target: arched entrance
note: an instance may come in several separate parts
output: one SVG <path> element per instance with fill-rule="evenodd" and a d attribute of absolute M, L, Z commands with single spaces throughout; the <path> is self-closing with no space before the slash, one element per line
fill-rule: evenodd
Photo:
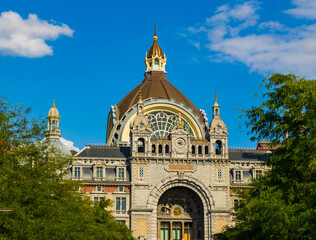
<path fill-rule="evenodd" d="M 193 191 L 185 187 L 173 187 L 165 192 L 160 198 L 158 202 L 157 211 L 158 235 L 158 239 L 163 240 L 183 240 L 204 239 L 203 221 L 204 219 L 203 215 L 204 210 L 203 208 L 203 204 L 199 196 Z"/>
<path fill-rule="evenodd" d="M 158 209 L 159 201 L 166 192 L 170 189 L 185 189 L 192 192 L 196 194 L 203 204 L 203 218 L 202 235 L 202 239 L 211 239 L 211 224 L 211 211 L 214 207 L 214 201 L 211 194 L 209 190 L 202 182 L 192 176 L 180 175 L 170 176 L 161 180 L 152 188 L 151 192 L 148 197 L 146 209 L 152 209 L 152 214 L 150 218 L 149 231 L 148 239 L 154 240 L 161 239 L 161 229 L 158 223 Z M 194 235 L 194 240 L 196 240 L 198 236 Z"/>

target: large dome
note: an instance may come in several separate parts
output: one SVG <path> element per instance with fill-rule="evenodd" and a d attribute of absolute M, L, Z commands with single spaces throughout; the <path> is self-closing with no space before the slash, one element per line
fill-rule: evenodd
<path fill-rule="evenodd" d="M 143 99 L 147 99 L 152 97 L 156 99 L 175 99 L 178 103 L 183 102 L 187 107 L 192 108 L 194 113 L 199 115 L 201 123 L 205 121 L 202 114 L 186 96 L 170 83 L 166 77 L 166 73 L 157 71 L 157 72 L 153 71 L 149 72 L 146 72 L 144 80 L 122 99 L 117 105 L 119 113 L 119 119 L 121 119 L 128 110 L 139 101 L 139 93 L 141 92 Z"/>

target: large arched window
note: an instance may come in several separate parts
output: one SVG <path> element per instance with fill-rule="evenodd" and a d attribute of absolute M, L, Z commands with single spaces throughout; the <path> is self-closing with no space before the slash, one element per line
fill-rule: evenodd
<path fill-rule="evenodd" d="M 222 142 L 219 140 L 217 140 L 215 144 L 215 149 L 216 155 L 221 155 L 222 153 Z"/>
<path fill-rule="evenodd" d="M 179 120 L 179 116 L 175 114 L 167 112 L 163 112 L 162 111 L 158 112 L 152 112 L 147 114 L 146 116 L 151 127 L 152 131 L 151 137 L 153 138 L 157 138 L 166 139 L 170 133 L 176 125 L 177 121 Z M 184 127 L 191 133 L 191 136 L 194 136 L 192 131 L 190 127 L 186 121 L 182 119 L 184 123 Z"/>
<path fill-rule="evenodd" d="M 145 152 L 145 142 L 143 138 L 139 138 L 137 144 L 138 148 L 138 152 L 141 153 Z"/>

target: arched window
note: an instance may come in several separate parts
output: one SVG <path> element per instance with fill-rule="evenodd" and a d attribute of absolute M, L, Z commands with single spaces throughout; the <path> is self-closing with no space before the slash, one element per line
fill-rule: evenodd
<path fill-rule="evenodd" d="M 158 152 L 161 153 L 163 152 L 161 143 L 158 147 Z"/>
<path fill-rule="evenodd" d="M 209 154 L 209 150 L 208 146 L 205 146 L 205 154 Z"/>
<path fill-rule="evenodd" d="M 154 144 L 152 144 L 152 153 L 156 153 L 156 145 Z"/>
<path fill-rule="evenodd" d="M 215 116 L 218 116 L 218 109 L 216 109 L 215 112 Z"/>
<path fill-rule="evenodd" d="M 191 150 L 192 154 L 196 154 L 196 150 L 194 144 L 191 148 Z"/>
<path fill-rule="evenodd" d="M 198 154 L 202 154 L 202 146 L 198 146 Z"/>
<path fill-rule="evenodd" d="M 145 142 L 143 138 L 139 138 L 137 144 L 138 148 L 138 152 L 141 153 L 145 152 Z"/>
<path fill-rule="evenodd" d="M 169 153 L 169 145 L 165 145 L 165 153 Z"/>
<path fill-rule="evenodd" d="M 156 59 L 154 61 L 154 66 L 157 67 L 159 66 L 159 61 L 160 60 Z"/>
<path fill-rule="evenodd" d="M 215 149 L 216 155 L 221 155 L 222 153 L 222 142 L 219 140 L 217 140 L 215 144 Z"/>

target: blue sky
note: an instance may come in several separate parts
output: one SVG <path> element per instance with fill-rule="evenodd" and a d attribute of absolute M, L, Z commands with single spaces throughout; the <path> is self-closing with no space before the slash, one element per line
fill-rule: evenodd
<path fill-rule="evenodd" d="M 158 41 L 167 56 L 166 70 L 169 81 L 185 94 L 198 108 L 206 110 L 210 120 L 215 88 L 221 108 L 221 116 L 229 129 L 229 146 L 254 147 L 257 143 L 251 143 L 239 118 L 240 109 L 246 109 L 261 102 L 261 98 L 253 98 L 254 94 L 263 91 L 257 87 L 263 78 L 274 72 L 285 73 L 291 72 L 310 79 L 316 77 L 316 0 L 240 1 L 211 0 L 207 1 L 104 1 L 100 0 L 80 1 L 23 1 L 11 0 L 2 2 L 0 6 L 0 78 L 1 84 L 0 95 L 8 97 L 11 102 L 32 106 L 33 115 L 46 116 L 51 106 L 54 96 L 61 116 L 61 124 L 62 136 L 81 148 L 87 143 L 104 143 L 106 135 L 106 122 L 110 106 L 116 104 L 131 90 L 142 81 L 145 69 L 144 58 L 152 43 L 154 21 L 157 21 L 157 29 Z"/>

